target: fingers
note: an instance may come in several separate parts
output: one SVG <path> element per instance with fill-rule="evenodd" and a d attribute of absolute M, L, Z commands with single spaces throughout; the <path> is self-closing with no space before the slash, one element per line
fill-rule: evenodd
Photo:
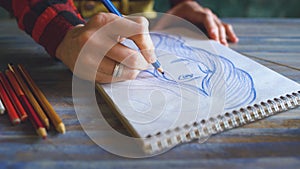
<path fill-rule="evenodd" d="M 154 53 L 154 46 L 152 40 L 150 36 L 148 26 L 149 28 L 149 23 L 147 19 L 145 17 L 131 16 L 132 17 L 127 17 L 128 19 L 133 21 L 137 23 L 141 26 L 140 29 L 141 32 L 130 37 L 128 38 L 134 41 L 137 46 L 140 50 L 145 59 L 148 63 L 153 63 L 157 60 Z"/>
<path fill-rule="evenodd" d="M 115 15 L 105 13 L 101 13 L 96 16 L 92 18 L 93 20 L 87 24 L 87 29 L 101 29 L 101 34 L 104 34 L 111 38 L 113 43 L 118 43 L 122 39 L 127 38 L 133 40 L 136 45 L 140 50 L 143 56 L 148 63 L 153 63 L 157 60 L 154 54 L 154 46 L 150 36 L 148 28 L 149 24 L 147 19 L 145 17 L 135 16 L 121 18 Z M 101 41 L 100 37 L 98 41 Z"/>
<path fill-rule="evenodd" d="M 127 80 L 132 80 L 136 78 L 139 72 L 139 70 L 131 68 L 121 63 L 115 61 L 107 57 L 104 57 L 101 62 L 97 70 L 95 80 L 100 83 L 108 83 Z M 117 64 L 122 64 L 122 69 L 119 70 L 119 76 L 117 77 L 113 77 L 114 71 L 116 71 L 115 68 Z"/>
<path fill-rule="evenodd" d="M 202 11 L 198 11 L 201 12 L 200 17 L 200 22 L 203 22 L 204 26 L 207 31 L 209 38 L 213 39 L 214 40 L 219 41 L 219 33 L 218 26 L 215 21 L 214 18 L 213 14 L 212 13 L 209 9 L 204 9 L 203 8 L 204 12 Z"/>
<path fill-rule="evenodd" d="M 222 44 L 226 46 L 228 46 L 225 27 L 224 27 L 223 23 L 219 20 L 217 16 L 213 14 L 214 20 L 215 21 L 217 26 L 218 26 L 218 30 L 219 38 L 217 41 L 218 41 Z"/>
<path fill-rule="evenodd" d="M 227 37 L 229 40 L 230 41 L 234 43 L 237 43 L 239 40 L 234 31 L 231 25 L 229 24 L 223 23 L 224 26 L 226 31 Z"/>
<path fill-rule="evenodd" d="M 207 31 L 209 38 L 210 38 L 217 41 L 222 44 L 226 46 L 228 46 L 226 35 L 226 31 L 224 26 L 223 24 L 215 14 L 213 14 L 211 10 L 207 8 L 203 8 L 202 19 L 204 26 Z"/>
<path fill-rule="evenodd" d="M 143 70 L 147 69 L 149 65 L 140 52 L 137 51 L 129 48 L 123 45 L 123 44 L 118 43 L 110 49 L 107 54 L 108 55 L 106 56 L 115 61 L 123 64 L 132 69 Z"/>
<path fill-rule="evenodd" d="M 120 64 L 119 63 L 115 63 L 113 67 L 111 67 L 108 69 L 102 68 L 97 70 L 96 75 L 95 81 L 99 83 L 109 83 L 121 81 L 128 80 L 132 80 L 136 78 L 139 72 L 138 70 L 127 68 L 129 67 L 123 66 L 123 67 L 120 73 L 120 76 L 116 77 L 115 77 L 112 75 L 116 64 Z M 109 72 L 112 71 L 111 75 L 104 72 Z"/>
<path fill-rule="evenodd" d="M 189 21 L 195 24 L 202 26 L 206 29 L 208 36 L 208 37 L 221 43 L 227 46 L 228 45 L 228 41 L 234 42 L 238 42 L 238 39 L 234 32 L 230 24 L 222 23 L 221 21 L 210 9 L 200 6 L 197 2 L 193 1 L 185 1 L 181 3 L 180 3 L 170 10 L 168 13 L 175 15 L 188 20 Z"/>
<path fill-rule="evenodd" d="M 97 68 L 97 72 L 101 72 L 108 75 L 112 75 L 114 70 L 114 68 L 117 63 L 114 61 L 106 57 L 105 57 L 101 60 L 98 70 Z"/>
<path fill-rule="evenodd" d="M 235 43 L 238 42 L 238 39 L 231 25 L 221 22 L 221 20 L 207 8 L 204 8 L 205 13 L 202 14 L 202 21 L 207 32 L 209 37 L 210 38 L 217 41 L 222 44 L 226 46 L 228 46 L 228 41 Z"/>

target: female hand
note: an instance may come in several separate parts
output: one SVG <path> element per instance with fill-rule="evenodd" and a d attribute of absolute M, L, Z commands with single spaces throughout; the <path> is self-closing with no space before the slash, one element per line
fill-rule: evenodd
<path fill-rule="evenodd" d="M 229 24 L 223 23 L 210 9 L 200 6 L 197 2 L 193 1 L 185 1 L 178 4 L 168 11 L 167 13 L 173 15 L 180 17 L 187 20 L 192 23 L 202 28 L 202 27 L 206 30 L 208 37 L 219 42 L 224 45 L 228 46 L 228 41 L 235 43 L 239 41 L 236 35 L 233 30 L 232 26 Z M 159 27 L 161 27 L 168 22 L 162 18 L 162 21 L 159 21 Z M 156 26 L 155 29 L 161 29 Z"/>
<path fill-rule="evenodd" d="M 148 22 L 145 18 L 141 17 L 122 18 L 116 15 L 109 13 L 100 13 L 93 17 L 84 25 L 77 25 L 67 33 L 63 40 L 58 47 L 56 51 L 56 56 L 76 75 L 81 78 L 102 83 L 108 83 L 116 81 L 119 81 L 136 78 L 139 71 L 147 68 L 149 64 L 156 61 L 154 54 L 154 47 L 148 32 Z M 141 51 L 141 52 L 128 48 L 119 42 L 125 38 L 131 39 Z M 78 66 L 80 71 L 74 71 L 75 65 Z M 115 75 L 116 68 L 120 68 Z M 122 65 L 122 70 L 120 69 Z"/>

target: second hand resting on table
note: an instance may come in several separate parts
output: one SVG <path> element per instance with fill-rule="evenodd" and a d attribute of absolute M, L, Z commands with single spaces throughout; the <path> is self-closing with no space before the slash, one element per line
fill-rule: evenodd
<path fill-rule="evenodd" d="M 96 81 L 100 83 L 107 83 L 131 79 L 135 79 L 140 70 L 144 70 L 148 68 L 149 64 L 155 62 L 156 58 L 154 54 L 154 47 L 149 34 L 148 25 L 148 21 L 143 17 L 127 17 L 123 19 L 114 14 L 108 13 L 99 13 L 93 17 L 84 25 L 76 25 L 73 29 L 69 30 L 63 40 L 58 47 L 56 51 L 56 55 L 69 69 L 73 71 L 80 52 L 86 42 L 90 39 L 93 34 L 101 28 L 117 20 L 122 25 L 118 29 L 114 29 L 113 36 L 109 31 L 107 37 L 112 37 L 116 34 L 122 37 L 126 37 L 132 40 L 142 52 L 140 53 L 121 44 L 117 39 L 115 44 L 106 54 L 99 66 L 94 59 L 98 56 L 92 56 L 94 52 L 89 53 L 87 52 L 83 63 L 81 63 L 81 71 L 75 75 L 81 78 L 88 80 Z M 191 1 L 186 1 L 177 5 L 167 13 L 178 16 L 187 20 L 193 23 L 204 27 L 208 33 L 208 37 L 217 41 L 224 45 L 228 46 L 228 41 L 234 42 L 238 42 L 238 40 L 231 26 L 231 25 L 221 22 L 219 18 L 208 9 L 200 6 L 197 2 Z M 100 38 L 89 43 L 101 52 L 101 47 L 106 46 L 107 41 Z M 121 62 L 124 66 L 122 71 L 119 77 L 113 77 L 115 66 Z M 91 68 L 97 68 L 96 79 L 92 78 Z"/>

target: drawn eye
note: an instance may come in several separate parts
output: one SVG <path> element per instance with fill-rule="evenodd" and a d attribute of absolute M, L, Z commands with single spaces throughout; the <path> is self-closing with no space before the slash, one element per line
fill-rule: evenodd
<path fill-rule="evenodd" d="M 191 62 L 189 60 L 185 59 L 175 59 L 177 60 L 173 60 L 169 63 L 178 63 L 179 62 L 184 64 L 188 64 Z"/>
<path fill-rule="evenodd" d="M 183 80 L 192 79 L 194 75 L 192 74 L 186 74 L 184 75 L 180 75 L 178 78 L 178 80 Z"/>

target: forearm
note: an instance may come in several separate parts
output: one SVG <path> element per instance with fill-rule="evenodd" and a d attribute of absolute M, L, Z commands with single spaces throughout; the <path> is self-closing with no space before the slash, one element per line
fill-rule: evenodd
<path fill-rule="evenodd" d="M 73 4 L 72 0 L 51 1 L 37 0 L 0 0 L 0 5 L 7 10 L 16 17 L 18 24 L 19 28 L 23 30 L 28 34 L 38 43 L 43 46 L 46 50 L 51 56 L 55 56 L 56 49 L 66 34 L 68 30 L 76 25 L 84 23 L 84 21 Z"/>

